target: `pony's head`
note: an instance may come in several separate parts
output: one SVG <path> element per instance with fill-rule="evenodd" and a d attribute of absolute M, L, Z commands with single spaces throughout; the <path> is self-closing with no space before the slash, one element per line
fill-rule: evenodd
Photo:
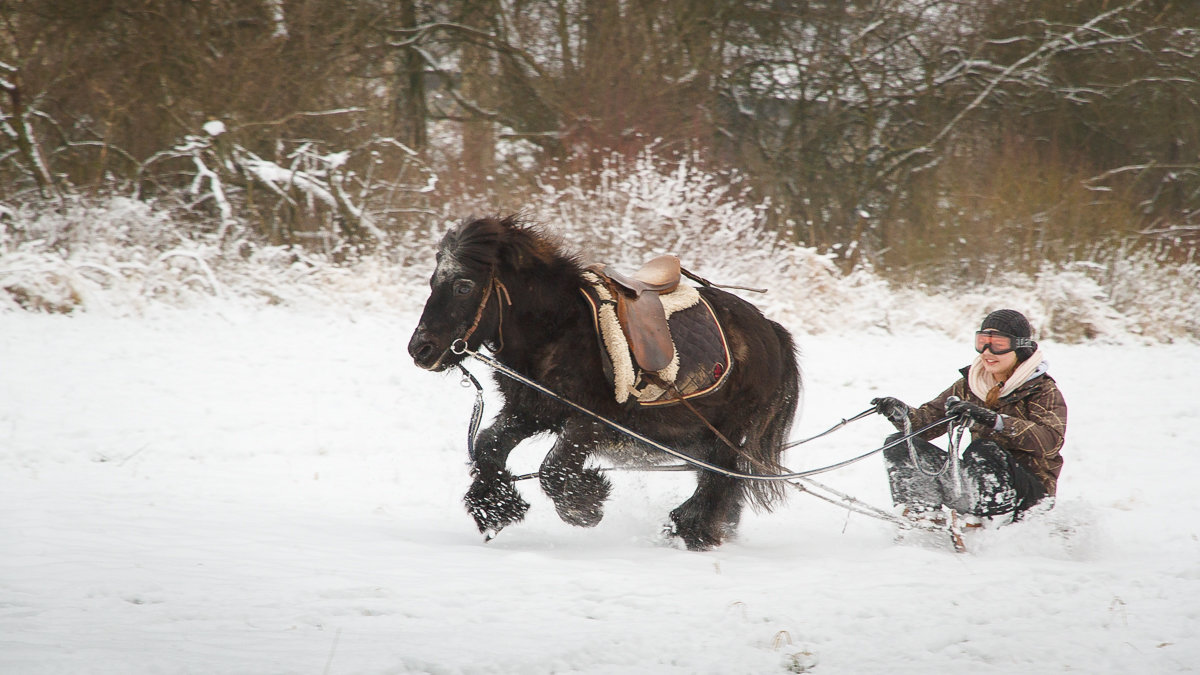
<path fill-rule="evenodd" d="M 429 370 L 442 371 L 460 362 L 464 356 L 451 348 L 460 340 L 473 350 L 496 336 L 505 310 L 511 299 L 501 278 L 540 262 L 546 263 L 557 255 L 551 243 L 534 229 L 524 226 L 515 216 L 500 219 L 488 218 L 469 220 L 451 229 L 440 242 L 436 257 L 436 267 L 430 280 L 431 292 L 418 325 L 407 347 L 416 365 Z"/>

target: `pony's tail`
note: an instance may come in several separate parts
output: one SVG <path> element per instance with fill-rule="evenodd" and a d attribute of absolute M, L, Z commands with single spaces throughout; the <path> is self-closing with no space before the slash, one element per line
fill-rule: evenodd
<path fill-rule="evenodd" d="M 762 473 L 765 466 L 776 472 L 782 471 L 781 458 L 801 398 L 802 386 L 802 374 L 798 364 L 797 351 L 791 334 L 778 323 L 770 321 L 780 346 L 780 381 L 769 405 L 771 409 L 757 443 L 753 443 L 746 449 L 753 461 L 742 459 L 739 463 L 744 473 Z M 782 481 L 768 481 L 742 480 L 741 484 L 746 498 L 754 508 L 768 511 L 787 497 L 787 484 Z"/>

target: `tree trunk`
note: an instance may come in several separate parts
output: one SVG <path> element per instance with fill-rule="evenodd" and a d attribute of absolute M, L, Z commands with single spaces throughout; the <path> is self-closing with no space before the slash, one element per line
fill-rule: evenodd
<path fill-rule="evenodd" d="M 421 150 L 428 142 L 426 124 L 428 115 L 424 76 L 424 64 L 419 54 L 413 48 L 407 48 L 400 56 L 397 89 L 394 101 L 393 118 L 398 127 L 400 140 L 414 150 Z M 401 25 L 406 28 L 415 28 L 417 24 L 416 4 L 415 0 L 399 0 Z"/>
<path fill-rule="evenodd" d="M 6 118 L 0 114 L 0 123 L 4 124 L 6 135 L 10 136 L 16 145 L 20 154 L 37 184 L 42 197 L 57 195 L 57 186 L 46 164 L 28 121 L 28 112 L 24 104 L 17 73 L 14 69 L 5 80 L 0 80 L 0 85 L 7 93 L 12 106 L 12 114 Z"/>
<path fill-rule="evenodd" d="M 496 79 L 493 65 L 494 53 L 489 46 L 466 42 L 462 50 L 462 96 L 481 110 L 492 110 L 495 100 L 493 89 Z M 468 111 L 462 130 L 462 167 L 466 172 L 482 178 L 492 174 L 495 168 L 495 148 L 496 138 L 494 124 L 491 119 Z M 491 14 L 493 7 L 491 0 L 482 0 L 471 5 L 465 12 L 464 24 L 483 31 L 490 31 L 492 27 Z"/>

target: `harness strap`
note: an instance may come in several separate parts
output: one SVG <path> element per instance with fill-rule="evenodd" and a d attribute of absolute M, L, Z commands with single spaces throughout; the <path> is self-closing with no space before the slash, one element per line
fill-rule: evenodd
<path fill-rule="evenodd" d="M 477 311 L 472 324 L 461 338 L 464 342 L 468 341 L 478 327 L 482 319 L 483 315 L 494 289 L 498 298 L 502 295 L 507 305 L 512 306 L 511 297 L 505 286 L 499 279 L 493 267 L 479 307 Z M 498 352 L 503 349 L 503 305 L 498 305 L 498 339 L 499 347 L 494 351 Z"/>
<path fill-rule="evenodd" d="M 928 529 L 919 524 L 873 506 L 812 479 L 812 475 L 828 472 L 857 462 L 900 443 L 907 442 L 911 444 L 911 438 L 938 425 L 954 421 L 948 417 L 928 425 L 897 440 L 853 458 L 814 470 L 778 475 L 756 475 L 733 472 L 699 461 L 663 445 L 641 436 L 558 395 L 533 381 L 523 378 L 494 360 L 471 351 L 464 340 L 451 347 L 457 353 L 469 354 L 491 366 L 500 372 L 601 421 L 618 431 L 684 460 L 686 464 L 651 467 L 642 467 L 627 470 L 657 471 L 708 470 L 738 479 L 767 481 L 782 480 L 793 488 L 851 512 L 893 523 L 902 529 Z M 460 362 L 459 367 L 463 374 L 463 386 L 475 385 L 476 398 L 468 433 L 468 454 L 473 464 L 475 457 L 475 442 L 483 414 L 483 389 L 478 380 Z M 749 461 L 772 474 L 776 472 L 742 453 L 732 443 L 685 400 L 680 400 L 724 442 Z M 848 424 L 876 412 L 873 406 L 848 419 L 844 419 L 826 431 L 810 438 L 784 445 L 784 449 L 822 437 Z M 538 478 L 541 472 L 534 472 L 513 477 L 514 481 Z M 951 438 L 950 454 L 957 455 L 958 438 Z M 960 438 L 964 427 L 960 426 L 957 430 Z M 604 471 L 619 469 L 615 467 L 600 469 Z"/>
<path fill-rule="evenodd" d="M 473 386 L 476 390 L 474 403 L 467 436 L 467 446 L 469 459 L 473 465 L 476 459 L 475 446 L 476 438 L 481 424 L 484 412 L 484 405 L 483 388 L 480 382 L 460 362 L 457 366 L 463 376 L 461 383 L 463 387 Z"/>
<path fill-rule="evenodd" d="M 724 289 L 740 290 L 764 294 L 768 292 L 767 289 L 749 287 L 734 285 L 729 285 L 717 284 L 706 279 L 682 267 L 680 269 L 681 274 L 705 286 L 710 287 Z"/>
<path fill-rule="evenodd" d="M 674 383 L 667 383 L 655 375 L 650 376 L 657 380 L 657 384 L 666 388 L 675 396 L 677 402 L 681 403 L 695 416 L 716 436 L 728 447 L 733 450 L 735 454 L 760 470 L 770 473 L 777 473 L 778 467 L 772 467 L 748 454 L 742 447 L 734 444 L 686 399 Z"/>

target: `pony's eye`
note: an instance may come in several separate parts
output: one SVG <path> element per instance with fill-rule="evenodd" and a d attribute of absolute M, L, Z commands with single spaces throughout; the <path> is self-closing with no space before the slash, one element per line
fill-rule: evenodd
<path fill-rule="evenodd" d="M 455 282 L 453 288 L 454 295 L 463 296 L 470 294 L 474 287 L 474 283 L 472 281 L 465 279 L 460 279 Z"/>

